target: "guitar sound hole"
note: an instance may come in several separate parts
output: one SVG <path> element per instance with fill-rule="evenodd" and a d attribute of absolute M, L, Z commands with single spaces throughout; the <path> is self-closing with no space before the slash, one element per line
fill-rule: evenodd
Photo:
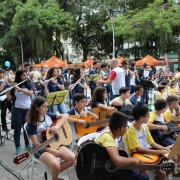
<path fill-rule="evenodd" d="M 108 172 L 114 172 L 118 169 L 117 168 L 113 163 L 111 159 L 110 159 L 106 162 L 105 167 Z"/>
<path fill-rule="evenodd" d="M 55 141 L 59 141 L 59 135 L 58 134 L 54 134 L 54 137 Z"/>

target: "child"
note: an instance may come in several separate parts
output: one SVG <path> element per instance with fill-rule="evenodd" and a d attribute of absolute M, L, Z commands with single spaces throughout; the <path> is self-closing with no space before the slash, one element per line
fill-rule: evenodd
<path fill-rule="evenodd" d="M 94 91 L 92 96 L 91 103 L 91 108 L 99 107 L 100 108 L 106 111 L 110 110 L 114 110 L 116 108 L 108 106 L 107 105 L 106 101 L 108 97 L 107 94 L 106 88 L 102 87 L 97 87 Z"/>
<path fill-rule="evenodd" d="M 120 136 L 123 136 L 126 132 L 128 127 L 127 123 L 128 121 L 128 117 L 124 114 L 120 112 L 115 112 L 110 116 L 109 123 L 109 129 L 111 130 L 102 133 L 98 138 L 97 136 L 96 142 L 106 148 L 107 152 L 109 155 L 115 166 L 123 166 L 136 164 L 140 163 L 140 161 L 134 158 L 129 158 L 123 157 L 119 155 L 118 149 L 115 143 L 115 139 Z M 129 170 L 129 172 L 121 179 L 126 180 L 131 180 L 129 179 L 138 180 L 147 180 L 150 178 L 145 174 L 146 175 L 141 175 L 141 174 L 134 170 Z"/>
<path fill-rule="evenodd" d="M 159 91 L 157 95 L 157 99 L 166 99 L 167 97 L 165 91 L 165 86 L 163 85 L 159 85 L 158 87 L 158 91 Z"/>
<path fill-rule="evenodd" d="M 165 122 L 170 122 L 171 120 L 171 116 L 175 116 L 176 115 L 176 111 L 175 110 L 179 108 L 178 103 L 178 98 L 176 96 L 170 95 L 172 96 L 168 96 L 166 100 L 168 105 L 168 109 L 165 111 L 164 116 Z"/>
<path fill-rule="evenodd" d="M 76 93 L 73 98 L 74 106 L 73 108 L 69 109 L 66 113 L 69 115 L 76 115 L 81 117 L 82 119 L 78 120 L 74 118 L 68 118 L 72 121 L 70 122 L 77 122 L 83 124 L 87 122 L 82 118 L 85 117 L 87 115 L 92 115 L 95 119 L 99 119 L 97 115 L 91 112 L 86 106 L 86 97 L 85 95 L 80 93 Z M 73 135 L 73 139 L 76 140 L 76 132 L 74 127 L 74 123 L 70 123 L 70 124 L 72 131 Z"/>
<path fill-rule="evenodd" d="M 144 91 L 142 86 L 138 85 L 137 84 L 134 88 L 134 92 L 135 92 L 130 98 L 131 103 L 133 104 L 131 105 L 135 105 L 139 102 L 143 102 L 143 97 L 142 99 L 143 91 Z"/>
<path fill-rule="evenodd" d="M 27 122 L 27 131 L 29 135 L 33 145 L 36 147 L 40 145 L 42 143 L 42 139 L 41 135 L 42 131 L 50 127 L 53 121 L 57 119 L 61 118 L 61 121 L 54 126 L 50 128 L 51 134 L 55 134 L 60 127 L 67 121 L 69 117 L 65 114 L 66 115 L 58 114 L 58 115 L 51 113 L 47 113 L 48 108 L 48 104 L 46 100 L 41 96 L 37 96 L 32 102 L 31 106 L 26 117 Z M 58 178 L 58 174 L 68 168 L 73 164 L 74 164 L 75 159 L 75 155 L 69 150 L 65 147 L 60 145 L 59 149 L 53 149 L 47 146 L 42 150 L 41 150 L 34 154 L 35 157 L 50 167 L 53 180 L 61 180 Z M 60 157 L 64 160 L 60 165 L 56 157 Z"/>
<path fill-rule="evenodd" d="M 119 91 L 120 96 L 113 99 L 110 103 L 112 106 L 121 106 L 128 105 L 132 105 L 129 99 L 130 95 L 130 91 L 129 88 L 125 87 L 121 87 Z"/>
<path fill-rule="evenodd" d="M 156 130 L 161 129 L 159 130 L 167 131 L 168 129 L 169 128 L 165 125 L 158 125 L 152 124 L 155 122 L 153 121 L 158 121 L 162 123 L 165 123 L 164 116 L 163 114 L 166 110 L 166 100 L 162 99 L 157 99 L 154 104 L 155 109 L 152 113 L 151 111 L 150 114 L 149 122 L 147 122 L 147 126 L 148 126 L 150 130 Z M 174 140 L 170 137 L 165 137 L 162 139 L 154 139 L 157 143 L 163 146 L 167 146 L 173 144 L 174 144 Z"/>
<path fill-rule="evenodd" d="M 145 106 L 140 103 L 133 107 L 133 116 L 135 120 L 132 124 L 131 126 L 126 133 L 125 138 L 126 144 L 128 149 L 128 153 L 130 154 L 135 151 L 141 154 L 148 154 L 163 155 L 170 152 L 170 150 L 154 142 L 148 128 L 146 124 L 148 122 L 149 116 L 149 112 L 148 107 Z M 159 170 L 156 172 L 155 180 L 164 180 L 166 176 L 166 172 Z M 154 149 L 149 149 L 149 147 L 150 146 Z"/>
<path fill-rule="evenodd" d="M 176 95 L 176 83 L 175 82 L 171 82 L 171 86 L 170 84 L 171 90 L 171 95 L 177 96 Z"/>

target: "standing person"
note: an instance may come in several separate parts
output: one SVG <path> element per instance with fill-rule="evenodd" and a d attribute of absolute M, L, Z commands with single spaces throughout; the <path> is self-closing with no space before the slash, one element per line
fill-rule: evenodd
<path fill-rule="evenodd" d="M 62 91 L 66 88 L 64 88 L 64 83 L 60 76 L 58 76 L 58 68 L 54 67 L 53 67 L 49 69 L 47 73 L 46 80 L 44 83 L 44 92 L 47 97 L 48 93 L 60 91 Z M 66 112 L 66 108 L 64 103 L 62 103 L 57 105 L 51 106 L 49 106 L 49 111 L 55 113 L 57 112 L 57 110 L 62 114 L 64 114 Z"/>
<path fill-rule="evenodd" d="M 44 82 L 46 79 L 46 69 L 45 68 L 41 68 L 40 73 L 38 79 L 40 84 L 40 88 L 41 92 L 40 90 L 40 95 L 44 97 L 45 96 L 44 91 Z"/>
<path fill-rule="evenodd" d="M 12 114 L 12 119 L 14 126 L 14 139 L 16 151 L 16 154 L 21 154 L 22 152 L 21 146 L 20 143 L 20 137 L 21 129 L 23 126 L 25 122 L 25 118 L 30 107 L 31 103 L 31 97 L 33 94 L 32 86 L 28 80 L 24 82 L 18 86 L 17 84 L 27 79 L 27 76 L 25 71 L 23 70 L 18 70 L 16 73 L 14 84 L 14 88 L 9 92 L 8 90 L 7 94 L 7 98 L 10 102 L 12 99 L 13 103 Z M 31 147 L 29 144 L 29 142 L 25 132 L 23 132 L 24 136 L 25 144 L 25 149 L 31 149 Z"/>
<path fill-rule="evenodd" d="M 167 68 L 164 74 L 166 76 L 172 76 L 173 74 L 171 70 L 170 72 L 170 68 Z"/>
<path fill-rule="evenodd" d="M 111 68 L 113 68 L 113 70 L 111 72 L 108 80 L 99 80 L 98 83 L 107 84 L 112 84 L 112 90 L 114 98 L 119 96 L 119 90 L 121 87 L 125 87 L 125 73 L 123 69 L 118 66 L 119 61 L 117 59 L 113 58 L 110 62 L 111 62 Z"/>
<path fill-rule="evenodd" d="M 124 69 L 125 75 L 125 82 L 126 88 L 127 86 L 130 90 L 131 89 L 130 84 L 130 79 L 132 78 L 132 74 L 130 70 L 129 69 L 129 63 L 125 60 L 124 59 L 121 63 L 123 71 Z"/>
<path fill-rule="evenodd" d="M 143 68 L 144 68 L 143 71 L 143 79 L 147 80 L 150 80 L 152 77 L 152 71 L 148 69 L 149 67 L 147 63 L 144 63 Z M 149 90 L 145 87 L 142 88 L 144 88 L 143 98 L 143 102 L 146 104 L 148 104 L 149 98 Z M 142 81 L 142 86 L 143 86 L 143 80 Z"/>
<path fill-rule="evenodd" d="M 30 75 L 30 63 L 29 62 L 25 62 L 23 65 L 23 69 L 25 70 L 27 76 L 29 77 Z"/>
<path fill-rule="evenodd" d="M 93 67 L 90 69 L 89 74 L 89 75 L 98 74 L 97 72 L 98 66 L 98 64 L 95 60 L 93 63 Z M 92 95 L 94 90 L 97 86 L 96 82 L 92 81 L 90 81 L 89 84 L 89 86 L 91 90 L 91 97 Z"/>
<path fill-rule="evenodd" d="M 5 106 L 6 100 L 5 94 L 6 93 L 0 95 L 0 105 L 1 113 L 1 117 L 2 131 L 8 132 L 10 130 L 7 128 L 6 115 L 6 110 Z M 1 92 L 7 88 L 9 87 L 8 84 L 8 77 L 4 77 L 5 75 L 5 71 L 2 69 L 0 69 L 0 92 Z"/>
<path fill-rule="evenodd" d="M 65 114 L 66 115 L 58 114 L 58 115 L 51 113 L 47 113 L 48 108 L 48 104 L 46 100 L 42 97 L 41 96 L 37 96 L 32 102 L 31 106 L 26 117 L 27 122 L 27 131 L 29 135 L 34 147 L 35 147 L 39 146 L 42 142 L 42 136 L 41 138 L 42 131 L 48 128 L 50 128 L 51 133 L 53 134 L 57 133 L 58 129 L 68 120 L 69 116 Z M 51 173 L 53 180 L 60 180 L 58 177 L 59 173 L 70 167 L 70 166 L 74 164 L 75 158 L 75 157 L 74 153 L 69 150 L 65 147 L 64 146 L 60 146 L 57 150 L 49 147 L 49 145 L 42 150 L 39 150 L 38 152 L 34 154 L 35 158 L 39 159 L 42 162 L 49 166 L 51 170 Z M 61 121 L 54 126 L 50 127 L 53 121 L 60 118 L 61 118 Z M 64 161 L 59 164 L 57 157 L 61 157 Z"/>
<path fill-rule="evenodd" d="M 69 67 L 71 70 L 73 63 L 70 61 L 68 61 L 67 64 L 67 66 L 64 70 L 64 77 L 65 75 L 68 71 Z"/>
<path fill-rule="evenodd" d="M 72 79 L 71 84 L 69 87 L 69 88 L 71 92 L 71 95 L 73 98 L 74 94 L 79 93 L 84 94 L 84 90 L 87 89 L 87 85 L 85 79 L 84 79 L 82 70 L 79 68 L 78 68 L 74 69 L 74 70 Z"/>

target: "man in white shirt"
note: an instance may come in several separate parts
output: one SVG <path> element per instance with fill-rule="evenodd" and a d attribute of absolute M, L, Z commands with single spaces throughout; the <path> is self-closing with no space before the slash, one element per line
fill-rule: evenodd
<path fill-rule="evenodd" d="M 111 68 L 113 69 L 111 72 L 108 80 L 99 80 L 98 83 L 103 84 L 111 84 L 112 86 L 112 90 L 114 98 L 119 96 L 119 90 L 121 87 L 125 87 L 125 73 L 123 69 L 118 66 L 119 61 L 115 58 L 114 58 L 110 60 L 111 64 Z"/>

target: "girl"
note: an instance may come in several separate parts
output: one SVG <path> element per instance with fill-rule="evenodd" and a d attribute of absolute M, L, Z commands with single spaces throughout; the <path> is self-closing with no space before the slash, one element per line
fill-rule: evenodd
<path fill-rule="evenodd" d="M 101 109 L 106 111 L 113 110 L 116 108 L 107 106 L 106 99 L 107 101 L 108 96 L 105 88 L 103 87 L 97 87 L 94 91 L 92 96 L 91 103 L 91 108 L 93 108 L 97 107 L 101 108 Z"/>
<path fill-rule="evenodd" d="M 80 68 L 76 68 L 75 70 L 74 68 L 74 71 L 70 87 L 69 86 L 70 91 L 72 88 L 71 94 L 73 98 L 74 94 L 79 93 L 85 94 L 84 93 L 84 89 L 87 89 L 87 85 L 86 82 L 82 76 L 83 76 L 82 74 L 82 70 Z"/>
<path fill-rule="evenodd" d="M 64 89 L 64 83 L 62 79 L 61 79 L 59 75 L 58 77 L 59 71 L 58 73 L 58 68 L 54 67 L 53 67 L 49 69 L 47 73 L 46 81 L 44 83 L 44 93 L 47 97 L 48 93 L 52 92 L 63 91 Z M 62 103 L 57 105 L 51 106 L 49 106 L 49 111 L 55 113 L 57 112 L 57 110 L 62 114 L 64 114 L 66 112 L 66 108 L 64 103 Z"/>
<path fill-rule="evenodd" d="M 48 108 L 48 104 L 46 100 L 41 96 L 37 96 L 32 102 L 31 106 L 28 112 L 26 119 L 28 123 L 27 124 L 27 131 L 34 146 L 39 146 L 42 142 L 41 134 L 43 130 L 49 128 L 54 120 L 61 118 L 61 121 L 54 126 L 53 125 L 50 129 L 50 133 L 55 134 L 60 127 L 69 119 L 68 115 L 64 114 L 65 115 L 59 114 L 58 115 L 51 113 L 47 113 Z M 75 155 L 69 150 L 65 147 L 61 145 L 59 149 L 53 149 L 47 146 L 42 150 L 41 150 L 34 154 L 35 157 L 50 167 L 53 180 L 61 180 L 58 178 L 58 174 L 68 168 L 73 164 L 74 164 L 75 159 Z M 64 160 L 60 165 L 56 157 L 60 157 Z"/>
<path fill-rule="evenodd" d="M 28 80 L 18 86 L 17 84 L 27 79 L 27 76 L 25 71 L 23 70 L 18 70 L 16 73 L 14 84 L 14 88 L 11 91 L 6 93 L 7 94 L 7 98 L 9 101 L 13 100 L 12 116 L 12 120 L 14 125 L 14 139 L 16 150 L 16 154 L 21 154 L 22 152 L 22 150 L 20 144 L 20 137 L 21 129 L 25 122 L 25 118 L 30 107 L 31 103 L 31 97 L 33 94 L 33 90 L 31 85 L 29 81 Z M 25 144 L 25 149 L 31 149 L 31 147 L 29 144 L 29 142 L 25 132 L 23 132 L 24 136 Z"/>

